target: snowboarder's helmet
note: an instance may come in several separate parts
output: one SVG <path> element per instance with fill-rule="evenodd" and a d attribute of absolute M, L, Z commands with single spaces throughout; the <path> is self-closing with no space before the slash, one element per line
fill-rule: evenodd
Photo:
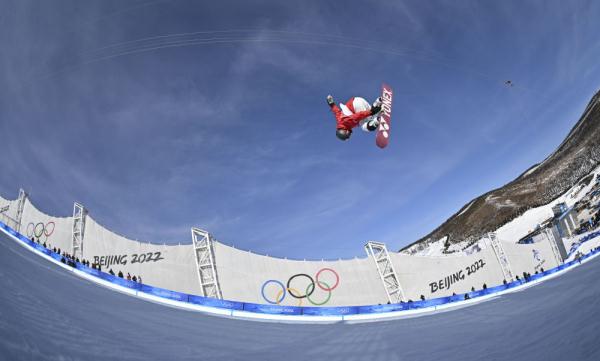
<path fill-rule="evenodd" d="M 344 141 L 350 138 L 352 132 L 350 130 L 344 129 L 337 129 L 336 131 L 336 135 L 340 140 Z"/>

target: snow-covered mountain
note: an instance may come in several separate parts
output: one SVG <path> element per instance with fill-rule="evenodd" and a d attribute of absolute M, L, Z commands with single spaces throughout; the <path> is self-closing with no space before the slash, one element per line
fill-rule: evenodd
<path fill-rule="evenodd" d="M 478 241 L 488 232 L 496 230 L 533 208 L 548 204 L 572 188 L 578 186 L 583 187 L 593 180 L 591 173 L 600 163 L 600 90 L 592 98 L 579 120 L 556 150 L 542 162 L 531 167 L 513 181 L 500 188 L 491 191 L 478 197 L 467 204 L 440 226 L 428 235 L 401 250 L 410 253 L 421 252 L 436 244 L 438 248 L 443 247 L 443 252 L 451 252 L 468 247 Z"/>

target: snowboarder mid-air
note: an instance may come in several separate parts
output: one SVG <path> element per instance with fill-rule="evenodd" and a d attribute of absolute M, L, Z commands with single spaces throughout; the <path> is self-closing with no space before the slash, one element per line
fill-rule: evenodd
<path fill-rule="evenodd" d="M 352 129 L 356 127 L 360 124 L 362 129 L 370 132 L 376 130 L 379 124 L 377 115 L 381 110 L 382 101 L 379 97 L 371 106 L 364 98 L 358 97 L 353 97 L 345 104 L 342 103 L 338 106 L 331 95 L 327 95 L 327 102 L 336 118 L 336 135 L 339 139 L 344 141 L 350 138 L 352 133 Z"/>

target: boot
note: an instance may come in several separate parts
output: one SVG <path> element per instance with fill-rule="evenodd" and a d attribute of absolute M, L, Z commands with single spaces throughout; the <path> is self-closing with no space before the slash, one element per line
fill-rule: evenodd
<path fill-rule="evenodd" d="M 382 102 L 382 98 L 380 97 L 379 97 L 374 101 L 373 106 L 374 107 L 381 107 Z"/>
<path fill-rule="evenodd" d="M 375 115 L 381 111 L 381 105 L 377 105 L 379 106 L 372 106 L 371 109 L 371 115 Z"/>
<path fill-rule="evenodd" d="M 381 97 L 378 97 L 374 102 L 372 105 L 371 110 L 371 114 L 374 115 L 380 112 L 381 111 L 382 101 Z"/>
<path fill-rule="evenodd" d="M 371 132 L 376 130 L 380 123 L 379 120 L 378 116 L 377 118 L 376 118 L 372 120 L 367 123 L 367 130 Z"/>

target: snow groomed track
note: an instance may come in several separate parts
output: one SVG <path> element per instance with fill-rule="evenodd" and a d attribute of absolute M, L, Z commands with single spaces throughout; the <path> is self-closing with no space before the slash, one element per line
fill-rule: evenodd
<path fill-rule="evenodd" d="M 572 267 L 573 271 L 533 288 L 456 311 L 389 322 L 316 324 L 290 324 L 254 322 L 230 318 L 214 317 L 142 301 L 81 280 L 72 272 L 37 257 L 4 235 L 0 236 L 0 360 L 226 360 L 230 361 L 267 360 L 305 361 L 400 360 L 461 360 L 600 360 L 600 345 L 597 332 L 600 318 L 600 262 L 586 262 L 593 257 L 586 258 L 581 267 Z"/>
<path fill-rule="evenodd" d="M 165 305 L 221 316 L 248 319 L 256 319 L 283 322 L 321 323 L 344 322 L 361 322 L 408 317 L 459 308 L 486 301 L 508 293 L 519 291 L 555 277 L 598 256 L 600 250 L 593 250 L 579 259 L 531 276 L 528 281 L 518 280 L 507 284 L 448 297 L 437 298 L 429 300 L 387 305 L 372 305 L 341 307 L 295 307 L 249 303 L 215 299 L 168 290 L 130 281 L 78 264 L 73 268 L 60 262 L 61 256 L 33 242 L 0 221 L 0 230 L 25 248 L 80 277 L 125 294 Z M 599 236 L 600 231 L 591 234 L 581 243 Z"/>

